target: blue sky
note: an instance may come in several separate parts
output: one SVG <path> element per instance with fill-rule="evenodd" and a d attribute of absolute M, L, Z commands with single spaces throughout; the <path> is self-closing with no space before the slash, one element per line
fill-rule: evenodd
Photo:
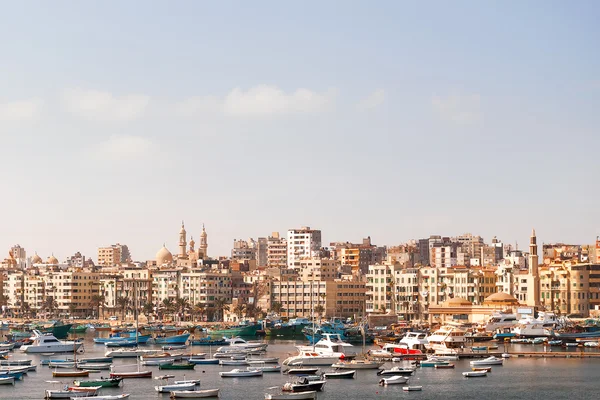
<path fill-rule="evenodd" d="M 524 244 L 533 226 L 542 241 L 591 243 L 600 232 L 598 204 L 600 72 L 598 2 L 510 2 L 251 2 L 29 2 L 7 2 L 0 17 L 0 134 L 3 144 L 3 179 L 1 249 L 17 243 L 46 257 L 53 251 L 61 259 L 78 250 L 95 257 L 96 247 L 117 242 L 129 244 L 135 259 L 151 258 L 164 242 L 175 252 L 180 219 L 185 219 L 189 234 L 199 237 L 203 221 L 208 226 L 210 255 L 228 254 L 233 238 L 254 237 L 305 225 L 323 229 L 324 241 L 357 241 L 370 234 L 375 243 L 391 245 L 432 234 L 455 235 L 468 232 Z"/>

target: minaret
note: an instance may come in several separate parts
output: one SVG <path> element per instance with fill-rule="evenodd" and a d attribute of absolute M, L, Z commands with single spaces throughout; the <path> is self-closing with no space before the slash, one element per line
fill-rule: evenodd
<path fill-rule="evenodd" d="M 182 221 L 182 224 L 181 229 L 179 233 L 179 258 L 186 258 L 187 255 L 186 250 L 187 245 L 186 236 L 186 231 L 184 227 L 184 221 Z"/>
<path fill-rule="evenodd" d="M 527 290 L 527 304 L 531 306 L 536 306 L 540 304 L 540 286 L 538 270 L 539 261 L 538 258 L 537 239 L 535 229 L 533 229 L 530 239 L 529 268 Z"/>
<path fill-rule="evenodd" d="M 193 236 L 192 236 L 190 241 L 189 244 L 189 253 L 194 253 L 195 251 L 195 242 L 193 238 Z"/>
<path fill-rule="evenodd" d="M 530 243 L 529 266 L 529 274 L 533 276 L 538 276 L 538 263 L 537 240 L 536 236 L 535 229 L 533 229 L 530 239 Z"/>
<path fill-rule="evenodd" d="M 207 239 L 207 235 L 204 224 L 203 223 L 203 227 L 202 232 L 200 237 L 199 252 L 199 259 L 201 258 L 203 259 L 207 257 L 207 250 L 208 246 Z"/>

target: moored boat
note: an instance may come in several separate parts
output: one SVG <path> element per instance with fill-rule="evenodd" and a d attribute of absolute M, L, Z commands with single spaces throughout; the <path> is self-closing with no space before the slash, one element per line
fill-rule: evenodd
<path fill-rule="evenodd" d="M 332 364 L 332 368 L 345 369 L 377 369 L 381 367 L 384 363 L 383 361 L 363 360 L 351 360 L 349 361 L 343 361 L 336 363 Z"/>
<path fill-rule="evenodd" d="M 157 337 L 153 340 L 155 340 L 155 344 L 163 344 L 182 345 L 186 343 L 190 336 L 190 333 L 184 333 L 184 334 L 165 337 Z"/>
<path fill-rule="evenodd" d="M 111 378 L 121 378 L 125 379 L 140 378 L 151 378 L 152 376 L 152 371 L 133 371 L 129 372 L 111 372 L 110 375 Z"/>
<path fill-rule="evenodd" d="M 326 381 L 322 380 L 320 376 L 312 376 L 301 376 L 296 380 L 292 382 L 286 382 L 282 388 L 283 391 L 297 392 L 312 391 L 322 391 L 324 384 L 325 386 Z"/>
<path fill-rule="evenodd" d="M 55 377 L 85 377 L 89 376 L 90 371 L 88 370 L 76 371 L 60 371 L 56 370 L 52 372 L 52 376 Z"/>
<path fill-rule="evenodd" d="M 376 375 L 386 376 L 399 375 L 411 375 L 415 372 L 415 368 L 397 367 L 397 366 L 389 369 L 379 370 Z"/>
<path fill-rule="evenodd" d="M 304 392 L 291 393 L 271 394 L 265 394 L 265 400 L 313 400 L 317 399 L 317 391 L 306 391 Z"/>
<path fill-rule="evenodd" d="M 403 391 L 420 391 L 422 390 L 422 386 L 405 386 L 404 388 L 403 386 Z"/>
<path fill-rule="evenodd" d="M 487 371 L 468 371 L 462 373 L 464 377 L 486 377 L 487 375 Z"/>
<path fill-rule="evenodd" d="M 73 385 L 80 387 L 100 386 L 101 387 L 118 387 L 123 380 L 123 378 L 99 378 L 101 379 L 87 380 L 75 380 Z"/>
<path fill-rule="evenodd" d="M 504 360 L 502 358 L 494 357 L 496 356 L 492 356 L 481 360 L 475 360 L 470 362 L 470 365 L 475 366 L 497 365 L 502 365 Z"/>
<path fill-rule="evenodd" d="M 384 386 L 392 385 L 397 384 L 403 384 L 407 382 L 408 382 L 409 378 L 404 376 L 403 376 L 398 375 L 387 378 L 383 378 L 379 381 L 379 385 Z"/>
<path fill-rule="evenodd" d="M 204 390 L 199 390 L 175 391 L 171 391 L 171 398 L 202 398 L 219 397 L 219 393 L 220 389 L 206 389 Z"/>
<path fill-rule="evenodd" d="M 327 379 L 351 379 L 355 378 L 356 370 L 349 370 L 347 371 L 335 371 L 327 372 L 323 373 L 323 377 Z"/>
<path fill-rule="evenodd" d="M 98 396 L 82 397 L 78 397 L 78 400 L 117 400 L 126 399 L 130 397 L 130 394 L 121 394 L 117 395 L 102 395 Z"/>
<path fill-rule="evenodd" d="M 33 344 L 21 346 L 20 350 L 26 353 L 46 353 L 50 352 L 55 353 L 68 352 L 72 353 L 78 350 L 84 343 L 80 341 L 60 341 L 55 336 L 50 333 L 44 334 L 38 330 L 33 330 Z"/>
<path fill-rule="evenodd" d="M 189 363 L 174 364 L 176 363 L 164 364 L 160 364 L 159 367 L 160 370 L 192 370 L 194 369 L 196 364 L 187 362 Z"/>
<path fill-rule="evenodd" d="M 435 369 L 452 369 L 456 366 L 454 365 L 456 364 L 450 363 L 446 364 L 439 364 L 434 366 Z"/>
<path fill-rule="evenodd" d="M 219 337 L 228 336 L 237 336 L 254 337 L 259 329 L 263 329 L 261 324 L 248 324 L 246 325 L 242 325 L 234 326 L 226 328 L 213 330 L 209 330 L 209 335 Z"/>
<path fill-rule="evenodd" d="M 249 367 L 245 370 L 241 369 L 234 369 L 230 371 L 227 371 L 219 372 L 219 375 L 224 378 L 227 377 L 259 377 L 263 375 L 263 371 Z"/>

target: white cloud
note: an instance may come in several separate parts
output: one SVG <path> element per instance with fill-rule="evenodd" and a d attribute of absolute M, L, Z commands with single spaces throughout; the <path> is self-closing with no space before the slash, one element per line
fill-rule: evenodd
<path fill-rule="evenodd" d="M 96 157 L 101 160 L 109 160 L 113 161 L 120 160 L 137 160 L 147 158 L 157 153 L 158 153 L 158 147 L 150 140 L 141 136 L 125 135 L 112 135 L 105 141 L 99 144 L 94 153 Z"/>
<path fill-rule="evenodd" d="M 77 88 L 64 90 L 62 96 L 63 103 L 67 110 L 71 112 L 92 120 L 123 121 L 127 121 L 135 119 L 142 116 L 150 100 L 149 96 L 139 95 L 133 95 L 115 96 L 108 92 Z"/>
<path fill-rule="evenodd" d="M 38 98 L 34 98 L 32 99 L 12 102 L 0 103 L 0 121 L 21 121 L 30 120 L 36 118 L 43 104 L 42 100 Z"/>
<path fill-rule="evenodd" d="M 477 93 L 472 95 L 461 95 L 439 96 L 436 95 L 432 97 L 432 105 L 433 107 L 443 119 L 459 124 L 471 124 L 479 122 L 483 117 L 480 106 L 480 97 Z"/>
<path fill-rule="evenodd" d="M 270 116 L 284 114 L 298 114 L 317 113 L 325 111 L 334 104 L 336 95 L 335 91 L 330 90 L 323 93 L 319 93 L 306 89 L 300 88 L 292 93 L 287 94 L 275 86 L 259 85 L 245 91 L 239 88 L 235 88 L 225 97 L 223 107 L 225 114 L 236 116 Z"/>
<path fill-rule="evenodd" d="M 194 96 L 177 103 L 172 107 L 176 116 L 185 116 L 187 117 L 199 114 L 210 114 L 222 112 L 222 100 L 212 96 Z"/>
<path fill-rule="evenodd" d="M 377 89 L 368 96 L 363 99 L 357 104 L 357 108 L 361 111 L 365 111 L 376 108 L 380 106 L 385 102 L 386 98 L 386 94 L 384 89 Z"/>

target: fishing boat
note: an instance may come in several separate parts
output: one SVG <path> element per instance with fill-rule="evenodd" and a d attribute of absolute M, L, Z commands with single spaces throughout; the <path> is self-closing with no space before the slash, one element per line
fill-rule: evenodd
<path fill-rule="evenodd" d="M 223 359 L 222 359 L 219 361 L 219 365 L 226 366 L 246 366 L 250 364 L 244 359 L 242 360 L 231 359 L 229 360 Z"/>
<path fill-rule="evenodd" d="M 420 391 L 422 390 L 422 386 L 405 386 L 404 388 L 403 386 L 403 391 Z"/>
<path fill-rule="evenodd" d="M 45 334 L 49 334 L 59 339 L 64 339 L 68 337 L 68 334 L 73 324 L 65 324 L 60 321 L 55 321 L 51 326 L 41 327 L 41 332 Z"/>
<path fill-rule="evenodd" d="M 226 328 L 222 329 L 210 330 L 208 332 L 211 336 L 220 337 L 228 336 L 229 337 L 237 336 L 250 337 L 254 337 L 259 329 L 262 329 L 262 325 L 257 323 L 258 324 L 241 324 L 237 326 L 233 326 Z"/>
<path fill-rule="evenodd" d="M 247 367 L 249 368 L 245 370 L 241 369 L 234 369 L 230 371 L 227 371 L 219 372 L 219 375 L 224 378 L 229 377 L 259 377 L 263 375 L 263 371 L 251 367 Z"/>
<path fill-rule="evenodd" d="M 265 394 L 265 400 L 313 400 L 317 399 L 317 391 L 306 391 L 304 392 L 291 393 L 271 394 Z"/>
<path fill-rule="evenodd" d="M 186 349 L 187 347 L 187 345 L 183 344 L 179 345 L 172 345 L 162 346 L 161 348 L 166 351 L 169 350 L 173 350 Z"/>
<path fill-rule="evenodd" d="M 473 367 L 472 370 L 472 371 L 479 372 L 488 372 L 488 373 L 492 371 L 492 367 L 487 367 L 477 368 Z"/>
<path fill-rule="evenodd" d="M 187 362 L 189 363 L 173 364 L 175 363 L 165 364 L 160 364 L 159 366 L 159 370 L 192 370 L 194 369 L 196 364 Z"/>
<path fill-rule="evenodd" d="M 76 388 L 67 388 L 54 390 L 52 389 L 45 389 L 45 399 L 65 399 L 78 398 L 92 396 L 96 395 L 100 387 L 91 388 L 90 387 L 91 391 L 87 391 L 73 390 Z M 63 383 L 60 381 L 47 381 L 45 382 L 57 385 L 61 385 Z"/>
<path fill-rule="evenodd" d="M 152 371 L 133 371 L 129 372 L 111 372 L 110 375 L 111 378 L 121 378 L 125 379 L 138 378 L 151 378 L 152 376 Z"/>
<path fill-rule="evenodd" d="M 16 380 L 22 380 L 22 379 L 24 372 L 18 371 L 20 372 L 8 371 L 0 371 L 0 377 L 12 377 Z"/>
<path fill-rule="evenodd" d="M 276 322 L 272 324 L 265 324 L 264 328 L 266 336 L 274 338 L 282 339 L 286 339 L 303 338 L 304 336 L 303 329 L 311 324 L 309 320 L 305 318 L 293 318 L 288 320 L 288 322 Z"/>
<path fill-rule="evenodd" d="M 86 369 L 91 371 L 108 370 L 112 367 L 112 363 L 82 363 L 80 362 L 75 365 L 79 369 Z"/>
<path fill-rule="evenodd" d="M 0 366 L 28 366 L 32 364 L 32 360 L 30 359 L 23 359 L 17 360 L 13 359 L 11 360 L 0 360 Z"/>
<path fill-rule="evenodd" d="M 487 371 L 468 371 L 462 373 L 464 377 L 486 377 L 487 375 Z"/>
<path fill-rule="evenodd" d="M 106 357 L 121 358 L 132 358 L 145 355 L 150 355 L 158 353 L 158 350 L 134 349 L 128 349 L 120 348 L 122 349 L 106 351 L 105 355 Z"/>
<path fill-rule="evenodd" d="M 356 370 L 349 370 L 347 371 L 335 371 L 327 372 L 323 373 L 323 377 L 327 379 L 351 379 L 355 378 Z"/>
<path fill-rule="evenodd" d="M 324 384 L 325 386 L 326 381 L 322 380 L 320 376 L 312 376 L 302 376 L 298 377 L 295 381 L 285 383 L 283 387 L 282 386 L 282 391 L 298 392 L 311 391 L 322 391 Z"/>
<path fill-rule="evenodd" d="M 94 338 L 93 340 L 95 344 L 102 344 L 118 342 L 122 342 L 127 343 L 132 342 L 136 343 L 136 338 L 138 344 L 145 344 L 151 339 L 151 335 L 137 335 L 137 339 L 134 332 L 126 336 L 118 336 L 114 335 L 107 338 Z M 134 334 L 132 337 L 131 334 Z"/>
<path fill-rule="evenodd" d="M 166 381 L 166 384 L 164 385 L 155 386 L 155 390 L 159 393 L 167 393 L 173 391 L 183 391 L 195 389 L 196 383 L 186 383 L 172 384 L 168 384 L 168 379 L 172 377 L 172 375 L 167 375 L 165 376 L 158 377 L 154 379 L 162 379 Z"/>
<path fill-rule="evenodd" d="M 194 346 L 219 346 L 226 345 L 227 343 L 225 339 L 214 339 L 209 336 L 203 338 L 195 339 L 191 340 L 191 345 Z"/>
<path fill-rule="evenodd" d="M 101 379 L 87 380 L 86 381 L 80 380 L 75 380 L 73 385 L 80 387 L 88 387 L 92 386 L 93 387 L 97 386 L 104 387 L 118 387 L 124 379 L 122 378 L 99 378 Z"/>
<path fill-rule="evenodd" d="M 20 350 L 26 353 L 44 353 L 51 352 L 55 353 L 74 352 L 78 350 L 83 345 L 83 341 L 60 341 L 53 335 L 49 333 L 43 333 L 38 330 L 33 330 L 33 344 L 21 346 Z"/>
<path fill-rule="evenodd" d="M 114 361 L 112 357 L 89 357 L 87 358 L 80 358 L 79 361 L 83 363 L 90 362 L 99 362 L 101 363 L 110 362 Z"/>
<path fill-rule="evenodd" d="M 497 365 L 502 365 L 504 360 L 502 358 L 494 357 L 496 356 L 492 356 L 481 360 L 475 360 L 470 362 L 470 365 L 475 366 Z"/>
<path fill-rule="evenodd" d="M 408 382 L 409 378 L 404 376 L 403 376 L 398 375 L 387 378 L 383 378 L 379 381 L 379 385 L 384 386 L 392 385 L 397 384 L 403 384 L 407 382 Z"/>
<path fill-rule="evenodd" d="M 202 398 L 219 397 L 219 393 L 220 389 L 207 389 L 205 390 L 200 390 L 192 391 L 194 390 L 180 391 L 171 391 L 171 398 Z"/>
<path fill-rule="evenodd" d="M 455 364 L 451 363 L 447 363 L 449 364 L 439 364 L 434 366 L 435 369 L 451 369 L 455 368 Z"/>
<path fill-rule="evenodd" d="M 15 381 L 15 377 L 13 376 L 0 376 L 0 385 L 14 385 Z"/>
<path fill-rule="evenodd" d="M 56 370 L 52 372 L 52 376 L 55 377 L 85 377 L 89 376 L 90 371 L 88 370 L 74 371 L 60 371 Z"/>
<path fill-rule="evenodd" d="M 138 347 L 138 343 L 134 340 L 136 339 L 131 339 L 127 338 L 129 339 L 114 341 L 109 341 L 104 343 L 105 347 L 110 348 L 127 348 Z"/>
<path fill-rule="evenodd" d="M 292 375 L 308 375 L 317 373 L 319 369 L 316 367 L 298 367 L 296 368 L 290 368 L 284 371 L 285 374 Z"/>
<path fill-rule="evenodd" d="M 439 365 L 447 365 L 451 364 L 447 361 L 437 360 L 428 360 L 420 362 L 420 366 L 421 368 L 430 367 L 435 367 Z"/>
<path fill-rule="evenodd" d="M 354 369 L 352 370 L 361 369 L 377 369 L 381 367 L 384 363 L 383 361 L 365 360 L 359 360 L 341 361 L 337 363 L 332 364 L 332 368 L 343 369 Z"/>
<path fill-rule="evenodd" d="M 67 331 L 70 333 L 84 333 L 87 331 L 88 327 L 87 325 L 78 325 L 76 326 L 71 326 L 71 328 Z"/>
<path fill-rule="evenodd" d="M 186 343 L 190 336 L 190 333 L 186 331 L 184 334 L 165 337 L 155 337 L 154 342 L 155 340 L 155 344 L 163 344 L 182 345 Z"/>
<path fill-rule="evenodd" d="M 150 366 L 158 366 L 162 365 L 173 364 L 175 361 L 175 359 L 161 359 L 157 360 L 149 360 L 141 361 L 141 365 Z"/>
<path fill-rule="evenodd" d="M 402 375 L 411 375 L 415 372 L 415 368 L 400 367 L 396 366 L 389 369 L 385 369 L 377 371 L 377 375 L 383 376 Z"/>
<path fill-rule="evenodd" d="M 191 358 L 187 360 L 190 363 L 203 365 L 214 364 L 219 364 L 219 362 L 220 360 L 216 358 L 204 358 L 200 359 L 196 358 Z"/>
<path fill-rule="evenodd" d="M 119 395 L 105 395 L 86 397 L 78 397 L 78 400 L 115 400 L 126 399 L 130 397 L 130 394 L 121 394 Z"/>
<path fill-rule="evenodd" d="M 201 383 L 202 382 L 198 379 L 187 380 L 183 379 L 185 380 L 175 380 L 174 383 L 177 384 L 188 384 L 192 383 L 195 385 L 199 386 Z M 184 377 L 185 379 L 185 376 Z"/>
<path fill-rule="evenodd" d="M 0 351 L 5 350 L 12 350 L 14 348 L 15 344 L 16 343 L 0 343 Z"/>

